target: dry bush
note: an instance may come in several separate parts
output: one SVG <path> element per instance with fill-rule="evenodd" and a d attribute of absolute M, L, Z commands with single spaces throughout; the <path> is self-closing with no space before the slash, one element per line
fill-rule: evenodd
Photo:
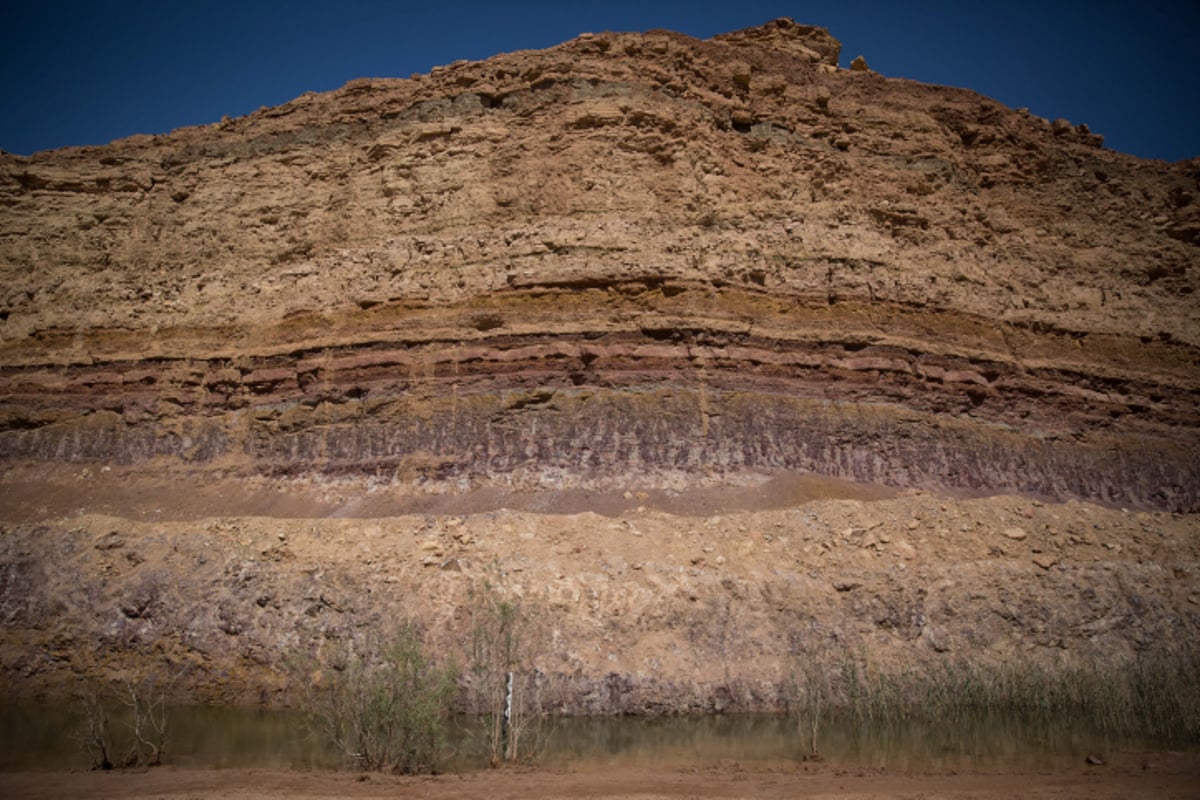
<path fill-rule="evenodd" d="M 467 709 L 484 717 L 486 736 L 485 746 L 493 767 L 503 761 L 516 761 L 533 757 L 538 752 L 545 714 L 541 700 L 541 675 L 535 667 L 536 658 L 546 649 L 547 628 L 544 609 L 537 603 L 506 590 L 498 568 L 490 577 L 474 584 L 469 593 L 471 632 L 469 667 L 464 677 Z"/>
<path fill-rule="evenodd" d="M 456 693 L 457 671 L 453 666 L 438 665 L 427 653 L 419 631 L 415 625 L 406 621 L 377 643 L 357 646 L 345 639 L 323 658 L 300 658 L 293 666 L 294 676 L 303 688 L 299 706 L 309 715 L 315 729 L 336 747 L 349 761 L 361 769 L 406 774 L 437 774 L 445 754 L 447 725 Z"/>
<path fill-rule="evenodd" d="M 170 728 L 170 709 L 179 699 L 176 688 L 186 669 L 157 664 L 152 666 L 127 670 L 117 679 L 108 683 L 90 682 L 76 691 L 76 700 L 81 716 L 79 737 L 93 759 L 93 768 L 107 770 L 117 767 L 156 766 L 163 762 Z"/>

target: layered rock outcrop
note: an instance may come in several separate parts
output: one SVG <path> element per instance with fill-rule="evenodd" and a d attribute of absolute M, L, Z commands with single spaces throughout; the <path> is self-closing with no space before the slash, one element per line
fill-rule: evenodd
<path fill-rule="evenodd" d="M 796 470 L 903 486 L 1027 492 L 1167 509 L 1194 509 L 1200 501 L 1200 335 L 1197 162 L 1166 165 L 1107 151 L 1086 127 L 1043 120 L 969 92 L 836 68 L 840 45 L 823 30 L 783 21 L 703 42 L 673 33 L 583 35 L 558 47 L 454 64 L 408 80 L 367 80 L 206 127 L 0 161 L 0 457 L 6 462 L 101 463 L 153 470 L 167 462 L 224 474 L 339 474 L 444 492 L 479 485 L 551 488 L 660 485 L 677 478 L 716 484 L 742 473 Z"/>
<path fill-rule="evenodd" d="M 400 617 L 418 620 L 440 653 L 467 653 L 474 592 L 489 584 L 537 608 L 553 634 L 533 660 L 555 711 L 630 712 L 780 708 L 797 665 L 860 655 L 883 672 L 971 665 L 1118 671 L 1158 659 L 1191 674 L 1200 627 L 1196 515 L 1200 499 L 1200 202 L 1200 161 L 1163 165 L 1108 151 L 1086 126 L 1040 119 L 969 92 L 837 68 L 840 46 L 826 31 L 783 20 L 702 42 L 673 33 L 583 35 L 556 48 L 455 64 L 406 80 L 366 80 L 203 128 L 0 160 L 0 695 L 62 691 L 151 662 L 187 669 L 194 699 L 284 699 L 287 656 L 370 635 Z"/>

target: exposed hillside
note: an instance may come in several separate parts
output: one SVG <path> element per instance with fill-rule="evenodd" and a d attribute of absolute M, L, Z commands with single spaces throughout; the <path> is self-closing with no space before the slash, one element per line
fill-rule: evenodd
<path fill-rule="evenodd" d="M 450 65 L 410 79 L 367 80 L 210 126 L 22 157 L 0 154 L 0 505 L 4 521 L 5 675 L 33 686 L 104 662 L 104 653 L 58 659 L 54 636 L 137 649 L 167 638 L 218 672 L 261 685 L 283 646 L 399 608 L 395 599 L 342 598 L 335 604 L 307 583 L 335 553 L 307 544 L 283 556 L 257 539 L 294 542 L 295 522 L 230 522 L 273 594 L 211 588 L 239 571 L 232 554 L 197 562 L 196 542 L 231 548 L 214 520 L 231 515 L 305 517 L 464 513 L 486 552 L 430 579 L 412 538 L 399 552 L 329 568 L 347 593 L 379 564 L 431 597 L 428 616 L 453 615 L 465 581 L 494 559 L 518 558 L 522 529 L 565 560 L 523 565 L 522 589 L 578 609 L 552 667 L 577 676 L 656 674 L 645 703 L 712 703 L 719 624 L 777 636 L 736 669 L 750 687 L 780 679 L 793 632 L 843 630 L 898 660 L 950 652 L 1127 655 L 1159 640 L 1196 640 L 1196 519 L 1200 490 L 1200 160 L 1170 165 L 1110 152 L 1086 126 L 1040 119 L 970 92 L 837 68 L 840 45 L 824 30 L 782 21 L 704 41 L 670 33 L 584 35 L 554 48 Z M 600 517 L 525 516 L 502 531 L 480 513 L 506 507 L 535 511 L 715 515 L 744 510 L 742 522 L 714 522 L 718 542 L 671 545 L 673 524 L 648 522 L 658 545 L 627 551 Z M 441 516 L 346 524 L 344 554 L 382 530 L 445 532 Z M 980 508 L 943 496 L 907 527 L 916 488 L 948 494 L 1024 494 Z M 1039 526 L 1027 541 L 1002 538 L 1030 497 L 1088 502 L 1029 513 Z M 845 498 L 824 524 L 796 515 L 803 500 Z M 771 609 L 798 607 L 808 596 L 820 611 L 769 629 Z M 931 586 L 950 580 L 944 617 L 925 616 Z M 119 599 L 151 581 L 156 604 L 143 607 Z M 230 618 L 194 613 L 194 597 L 209 594 Z M 50 598 L 70 575 L 84 576 L 71 599 Z M 610 661 L 599 637 L 610 636 L 629 660 Z M 1090 503 L 1156 512 L 1135 520 Z M 961 608 L 1009 621 L 976 627 Z M 1113 541 L 1085 531 L 1102 512 Z M 889 540 L 858 541 L 886 522 Z M 111 527 L 126 549 L 103 546 Z"/>
<path fill-rule="evenodd" d="M 136 463 L 158 456 L 264 472 L 330 471 L 434 479 L 587 485 L 601 479 L 789 468 L 905 485 L 1025 490 L 1176 508 L 1196 505 L 1200 326 L 1196 163 L 1167 166 L 1106 151 L 1087 129 L 1039 119 L 968 92 L 834 68 L 838 44 L 822 31 L 782 22 L 704 42 L 669 33 L 586 35 L 555 48 L 454 65 L 408 80 L 368 80 L 206 128 L 0 161 L 3 411 L 0 451 L 6 459 Z"/>

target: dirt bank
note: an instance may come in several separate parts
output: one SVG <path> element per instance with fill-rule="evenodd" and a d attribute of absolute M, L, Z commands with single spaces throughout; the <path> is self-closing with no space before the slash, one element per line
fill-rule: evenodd
<path fill-rule="evenodd" d="M 898 798 L 991 800 L 1010 797 L 1101 800 L 1132 797 L 1193 798 L 1200 781 L 1200 760 L 1195 755 L 1127 753 L 1100 767 L 1081 766 L 1055 774 L 1014 772 L 938 774 L 841 769 L 819 765 L 784 765 L 752 769 L 736 763 L 718 763 L 671 769 L 498 770 L 446 776 L 409 778 L 349 773 L 321 773 L 256 770 L 180 770 L 169 768 L 122 774 L 84 772 L 0 774 L 0 790 L 7 796 L 37 799 L 139 797 L 204 799 L 279 797 L 320 798 L 418 797 L 435 799 L 472 798 L 539 800 L 582 797 L 649 800 L 653 798 L 840 798 L 844 800 Z"/>

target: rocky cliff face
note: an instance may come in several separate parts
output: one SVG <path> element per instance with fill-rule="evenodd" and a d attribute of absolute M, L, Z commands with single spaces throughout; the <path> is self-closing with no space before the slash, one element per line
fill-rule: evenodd
<path fill-rule="evenodd" d="M 197 693 L 214 698 L 275 696 L 283 656 L 408 615 L 425 621 L 449 650 L 465 642 L 471 588 L 500 575 L 514 596 L 538 601 L 557 631 L 538 668 L 561 683 L 560 709 L 592 711 L 774 708 L 797 658 L 820 648 L 860 647 L 877 664 L 1008 663 L 1121 664 L 1198 639 L 1196 519 L 1200 495 L 1200 160 L 1167 166 L 1107 151 L 1086 127 L 1038 119 L 969 92 L 836 68 L 839 44 L 824 31 L 783 20 L 703 42 L 672 33 L 584 35 L 553 49 L 454 64 L 407 80 L 367 80 L 208 127 L 0 161 L 0 691 L 40 690 L 152 657 L 193 664 Z M 999 493 L 1091 501 L 1050 505 Z"/>
<path fill-rule="evenodd" d="M 0 160 L 0 453 L 7 462 L 174 463 L 243 473 L 364 475 L 439 489 L 488 484 L 561 488 L 726 479 L 746 471 L 800 470 L 902 486 L 1024 491 L 1181 510 L 1200 503 L 1200 348 L 1198 163 L 1157 164 L 1105 150 L 1087 127 L 1046 121 L 969 92 L 836 68 L 839 44 L 823 30 L 783 21 L 702 42 L 672 33 L 584 35 L 553 49 L 453 64 L 407 80 L 367 80 L 200 129 Z"/>

